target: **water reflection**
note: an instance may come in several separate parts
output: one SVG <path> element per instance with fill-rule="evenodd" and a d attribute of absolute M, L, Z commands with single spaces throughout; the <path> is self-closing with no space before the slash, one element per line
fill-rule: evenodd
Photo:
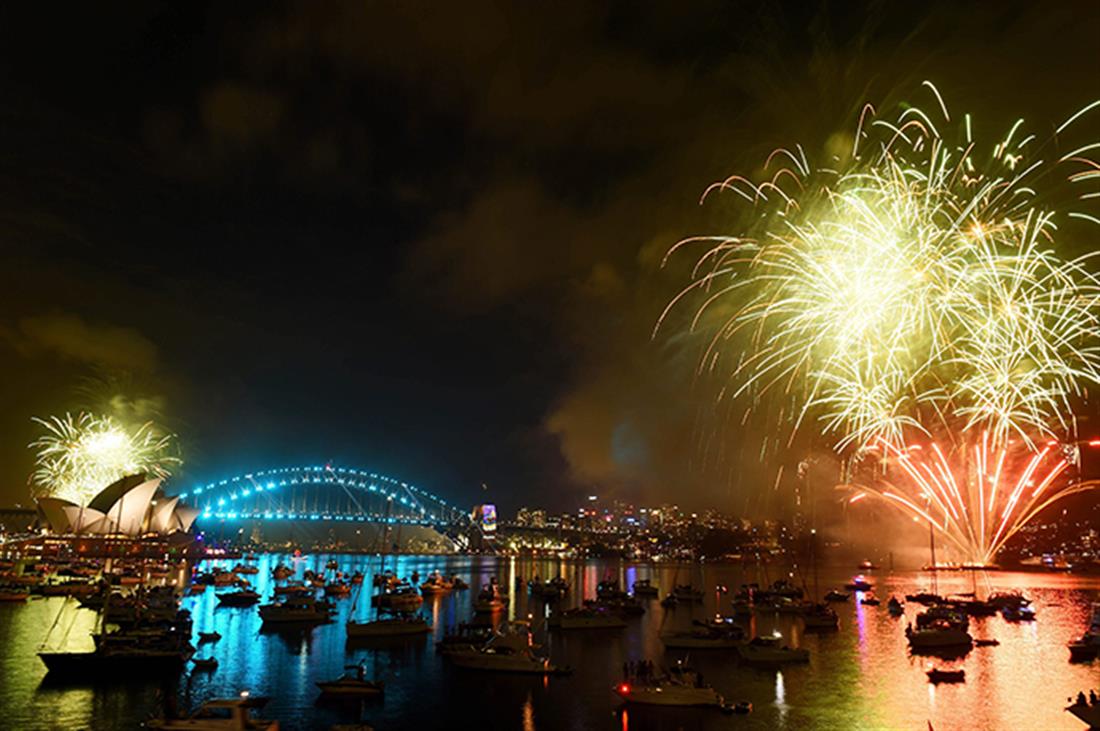
<path fill-rule="evenodd" d="M 305 729 L 362 721 L 387 729 L 437 728 L 439 708 L 470 708 L 494 728 L 604 728 L 613 712 L 623 729 L 728 729 L 732 720 L 707 710 L 673 711 L 645 708 L 622 710 L 609 689 L 620 677 L 623 661 L 645 659 L 668 664 L 682 655 L 665 653 L 658 632 L 682 629 L 718 610 L 729 613 L 729 595 L 713 592 L 716 583 L 736 588 L 762 571 L 753 567 L 707 565 L 705 601 L 664 612 L 655 600 L 647 602 L 647 612 L 620 632 L 558 633 L 546 632 L 547 605 L 516 589 L 516 582 L 561 575 L 572 587 L 563 604 L 576 607 L 605 577 L 618 578 L 624 589 L 647 577 L 665 591 L 699 573 L 695 567 L 633 565 L 619 561 L 497 560 L 489 557 L 337 556 L 341 572 L 361 571 L 367 578 L 361 591 L 339 599 L 334 623 L 287 631 L 263 630 L 256 609 L 219 607 L 214 588 L 184 601 L 195 617 L 195 632 L 220 632 L 221 641 L 202 645 L 199 654 L 219 660 L 215 673 L 187 673 L 174 685 L 107 686 L 92 678 L 85 688 L 42 682 L 44 668 L 34 654 L 50 629 L 50 645 L 89 648 L 95 614 L 61 598 L 37 599 L 24 606 L 0 606 L 0 715 L 6 728 L 36 729 L 137 726 L 164 697 L 175 697 L 183 708 L 245 690 L 272 697 L 266 715 L 279 718 L 284 729 Z M 734 722 L 739 729 L 859 728 L 1013 728 L 1078 729 L 1080 723 L 1062 711 L 1067 697 L 1096 684 L 1096 664 L 1070 665 L 1065 643 L 1083 630 L 1100 581 L 1093 578 L 1032 574 L 992 574 L 980 584 L 982 594 L 994 588 L 1020 588 L 1036 601 L 1037 622 L 1008 623 L 999 616 L 971 620 L 973 637 L 1000 640 L 998 647 L 978 647 L 950 662 L 910 655 L 903 631 L 920 608 L 908 605 L 903 617 L 891 617 L 885 609 L 853 602 L 833 605 L 841 619 L 837 633 L 805 634 L 799 621 L 772 613 L 746 618 L 745 626 L 757 635 L 779 631 L 788 643 L 811 650 L 810 665 L 768 670 L 743 666 L 728 652 L 695 652 L 690 659 L 728 700 L 751 700 L 757 711 Z M 506 582 L 513 600 L 505 617 L 533 616 L 536 638 L 556 662 L 576 668 L 574 677 L 545 679 L 466 673 L 450 666 L 435 652 L 434 641 L 469 617 L 476 590 L 495 576 Z M 433 621 L 433 636 L 348 645 L 342 624 L 350 617 L 372 619 L 370 577 L 385 566 L 405 577 L 416 570 L 422 578 L 435 569 L 465 577 L 472 589 L 426 599 L 421 611 Z M 385 698 L 367 703 L 317 704 L 316 681 L 331 679 L 362 661 L 369 676 L 386 682 Z M 328 555 L 261 557 L 251 583 L 266 597 L 272 593 L 271 569 L 281 561 L 301 572 L 324 570 Z M 928 584 L 918 573 L 872 576 L 877 596 L 902 595 Z M 966 683 L 933 687 L 923 673 L 931 666 L 965 668 Z M 962 575 L 941 577 L 941 592 L 970 591 L 972 578 Z M 822 586 L 839 585 L 851 572 L 822 572 Z"/>

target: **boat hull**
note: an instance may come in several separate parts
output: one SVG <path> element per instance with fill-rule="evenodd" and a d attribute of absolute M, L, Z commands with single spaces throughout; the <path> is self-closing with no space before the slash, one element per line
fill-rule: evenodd
<path fill-rule="evenodd" d="M 93 652 L 80 653 L 50 652 L 43 652 L 38 655 L 47 668 L 49 676 L 81 677 L 85 679 L 98 681 L 118 677 L 132 677 L 136 675 L 166 675 L 181 672 L 189 655 L 185 653 L 161 653 L 121 654 Z"/>

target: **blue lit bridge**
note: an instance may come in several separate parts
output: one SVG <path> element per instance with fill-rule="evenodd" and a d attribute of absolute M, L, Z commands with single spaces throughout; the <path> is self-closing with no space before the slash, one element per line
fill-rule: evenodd
<path fill-rule="evenodd" d="M 199 520 L 204 526 L 216 521 L 341 521 L 345 522 L 428 526 L 440 529 L 470 521 L 467 514 L 434 494 L 398 479 L 365 470 L 327 466 L 285 467 L 255 471 L 199 486 L 179 494 L 180 500 L 200 510 Z"/>

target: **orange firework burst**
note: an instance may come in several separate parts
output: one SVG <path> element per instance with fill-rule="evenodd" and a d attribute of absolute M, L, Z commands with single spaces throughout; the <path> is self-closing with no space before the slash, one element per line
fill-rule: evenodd
<path fill-rule="evenodd" d="M 884 440 L 874 448 L 897 475 L 897 479 L 886 476 L 856 487 L 859 491 L 849 501 L 854 502 L 870 494 L 877 495 L 914 517 L 929 523 L 974 565 L 990 564 L 1005 543 L 1043 509 L 1066 496 L 1094 488 L 1094 482 L 1065 483 L 1060 479 L 1069 467 L 1078 462 L 1079 452 L 1077 446 L 1050 442 L 1035 449 L 1013 443 L 998 444 L 985 433 L 979 443 L 956 448 L 947 453 L 936 443 L 898 447 Z"/>

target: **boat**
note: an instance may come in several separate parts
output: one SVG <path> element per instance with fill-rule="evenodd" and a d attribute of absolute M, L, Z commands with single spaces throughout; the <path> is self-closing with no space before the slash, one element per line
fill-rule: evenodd
<path fill-rule="evenodd" d="M 954 683 L 965 682 L 965 669 L 949 670 L 945 670 L 937 668 L 932 668 L 926 672 L 930 682 L 934 684 L 945 683 Z"/>
<path fill-rule="evenodd" d="M 237 699 L 218 699 L 203 703 L 189 718 L 173 719 L 162 718 L 146 721 L 146 727 L 163 731 L 279 731 L 279 721 L 254 718 L 251 714 L 253 709 L 261 708 L 267 703 L 267 698 L 250 698 L 246 693 L 242 693 L 242 697 Z"/>
<path fill-rule="evenodd" d="M 717 626 L 713 625 L 701 624 L 687 630 L 663 632 L 658 636 L 667 649 L 690 649 L 695 650 L 716 649 L 734 649 L 746 641 L 744 630 L 738 626 L 733 624 Z"/>
<path fill-rule="evenodd" d="M 912 594 L 905 594 L 905 601 L 917 603 L 928 606 L 944 602 L 944 598 L 936 593 L 924 591 L 923 590 Z"/>
<path fill-rule="evenodd" d="M 1035 609 L 1029 605 L 1001 605 L 1000 612 L 1005 620 L 1010 622 L 1035 621 Z"/>
<path fill-rule="evenodd" d="M 282 564 L 279 564 L 273 569 L 272 574 L 273 578 L 277 581 L 288 579 L 293 575 L 294 571 L 288 567 Z"/>
<path fill-rule="evenodd" d="M 549 627 L 565 630 L 594 629 L 622 629 L 626 627 L 626 623 L 622 616 L 612 611 L 599 608 L 586 607 L 553 612 L 548 620 Z"/>
<path fill-rule="evenodd" d="M 26 602 L 30 595 L 29 591 L 21 588 L 13 587 L 0 588 L 0 602 Z"/>
<path fill-rule="evenodd" d="M 742 659 L 750 663 L 771 664 L 808 662 L 810 655 L 809 650 L 802 648 L 794 648 L 781 644 L 781 636 L 777 634 L 771 636 L 757 637 L 746 643 L 739 645 L 737 649 Z"/>
<path fill-rule="evenodd" d="M 671 594 L 677 601 L 696 602 L 702 601 L 704 597 L 704 593 L 702 589 L 697 589 L 690 585 L 679 585 L 675 586 Z"/>
<path fill-rule="evenodd" d="M 654 598 L 660 595 L 658 587 L 652 584 L 649 579 L 641 579 L 634 582 L 632 586 L 633 593 L 635 597 L 644 598 Z"/>
<path fill-rule="evenodd" d="M 397 616 L 380 618 L 372 621 L 360 622 L 349 620 L 346 625 L 346 635 L 348 639 L 365 638 L 375 638 L 416 635 L 421 635 L 431 631 L 432 627 L 425 618 L 418 615 L 403 614 Z"/>
<path fill-rule="evenodd" d="M 873 596 L 868 596 L 861 599 L 860 602 L 861 605 L 872 606 L 878 606 L 882 603 L 879 599 Z"/>
<path fill-rule="evenodd" d="M 477 613 L 494 613 L 503 610 L 506 604 L 499 590 L 498 585 L 493 583 L 484 586 L 480 592 L 474 603 L 474 611 Z"/>
<path fill-rule="evenodd" d="M 100 613 L 97 631 L 93 632 L 94 649 L 90 651 L 54 651 L 42 649 L 37 654 L 52 676 L 111 679 L 139 676 L 178 674 L 195 651 L 190 642 L 192 626 L 189 612 L 179 610 L 174 593 L 170 591 L 166 595 L 172 598 L 174 622 L 149 624 L 153 619 L 133 628 L 121 628 L 108 632 L 107 628 L 110 605 L 110 597 Z M 155 596 L 159 597 L 165 592 L 156 592 Z"/>
<path fill-rule="evenodd" d="M 417 589 L 407 581 L 402 580 L 384 587 L 381 593 L 372 597 L 372 604 L 382 609 L 405 611 L 415 609 L 422 604 L 423 598 Z"/>
<path fill-rule="evenodd" d="M 864 560 L 858 565 L 857 570 L 863 572 L 876 570 L 880 568 L 869 560 Z"/>
<path fill-rule="evenodd" d="M 678 664 L 663 677 L 627 678 L 613 687 L 612 691 L 628 704 L 691 707 L 716 707 L 732 711 L 733 707 L 726 703 L 725 699 L 712 687 L 703 683 L 701 675 L 690 669 Z"/>
<path fill-rule="evenodd" d="M 306 596 L 291 596 L 279 601 L 259 607 L 259 612 L 264 624 L 284 623 L 307 624 L 327 623 L 330 619 L 330 609 L 328 604 Z"/>
<path fill-rule="evenodd" d="M 446 656 L 455 666 L 470 669 L 502 672 L 544 675 L 567 674 L 571 671 L 567 668 L 560 668 L 550 663 L 550 659 L 534 654 L 529 633 L 515 633 L 497 633 L 482 646 L 457 646 L 448 651 Z"/>
<path fill-rule="evenodd" d="M 864 579 L 863 575 L 856 575 L 849 583 L 845 584 L 844 588 L 850 591 L 859 591 L 864 592 L 872 590 L 872 584 Z"/>
<path fill-rule="evenodd" d="M 74 652 L 61 652 L 41 651 L 37 654 L 47 668 L 49 675 L 86 678 L 97 677 L 105 678 L 178 674 L 194 651 L 189 644 L 177 646 L 136 642 L 126 646 L 107 645 L 98 647 L 92 651 Z"/>
<path fill-rule="evenodd" d="M 259 568 L 251 565 L 239 563 L 232 571 L 237 574 L 254 575 L 259 573 Z"/>
<path fill-rule="evenodd" d="M 806 631 L 823 630 L 834 630 L 839 628 L 839 618 L 835 611 L 823 603 L 815 603 L 805 607 L 802 617 Z"/>
<path fill-rule="evenodd" d="M 330 583 L 325 585 L 324 592 L 326 596 L 348 596 L 351 592 L 351 584 L 341 581 Z"/>
<path fill-rule="evenodd" d="M 197 583 L 191 586 L 188 591 L 188 594 L 192 596 L 204 594 L 207 588 L 207 584 Z"/>
<path fill-rule="evenodd" d="M 245 589 L 233 592 L 223 593 L 217 595 L 218 602 L 227 606 L 240 607 L 251 606 L 260 601 L 261 595 L 254 591 Z"/>
<path fill-rule="evenodd" d="M 354 675 L 346 673 L 338 679 L 330 681 L 320 681 L 315 683 L 320 690 L 322 697 L 369 697 L 381 695 L 384 690 L 384 683 L 380 681 L 370 681 L 365 678 L 365 669 L 362 664 L 354 666 L 345 666 L 345 670 L 355 671 Z"/>
<path fill-rule="evenodd" d="M 420 586 L 420 590 L 423 595 L 432 595 L 452 592 L 454 587 L 452 582 L 448 579 L 444 578 L 439 571 L 433 571 Z"/>
<path fill-rule="evenodd" d="M 1089 729 L 1100 729 L 1100 703 L 1092 702 L 1095 698 L 1086 699 L 1084 693 L 1079 693 L 1074 703 L 1064 709 L 1086 724 L 1087 724 Z M 1092 696 L 1092 690 L 1089 695 Z"/>
<path fill-rule="evenodd" d="M 193 658 L 191 662 L 195 670 L 199 670 L 210 671 L 215 670 L 218 666 L 218 660 L 212 657 L 206 658 Z"/>
<path fill-rule="evenodd" d="M 1070 652 L 1070 662 L 1086 662 L 1094 660 L 1100 653 L 1100 645 L 1093 642 L 1086 636 L 1068 643 L 1068 648 Z"/>
<path fill-rule="evenodd" d="M 455 590 L 464 590 L 469 588 L 469 585 L 462 579 L 456 575 L 451 577 L 452 585 Z"/>
<path fill-rule="evenodd" d="M 528 589 L 531 596 L 540 598 L 547 601 L 556 600 L 568 593 L 568 583 L 560 577 L 542 582 L 537 576 L 528 582 Z"/>
<path fill-rule="evenodd" d="M 753 593 L 758 597 L 784 597 L 790 599 L 799 600 L 803 598 L 805 593 L 803 589 L 784 579 L 778 579 L 766 590 L 758 590 Z"/>
<path fill-rule="evenodd" d="M 999 646 L 1000 642 L 995 639 L 974 639 L 974 645 L 978 647 L 982 647 Z"/>
<path fill-rule="evenodd" d="M 331 570 L 335 570 L 339 568 L 338 562 L 334 559 L 330 559 L 326 564 L 326 569 Z"/>
<path fill-rule="evenodd" d="M 944 620 L 937 620 L 922 628 L 914 629 L 908 625 L 906 629 L 906 635 L 912 650 L 969 649 L 972 645 L 973 639 L 966 629 Z"/>
<path fill-rule="evenodd" d="M 888 601 L 887 605 L 889 614 L 893 616 L 899 616 L 904 614 L 904 606 L 895 596 L 891 596 Z"/>
<path fill-rule="evenodd" d="M 998 609 L 1005 606 L 1026 606 L 1031 604 L 1031 600 L 1027 598 L 1021 592 L 993 592 L 985 601 Z"/>
<path fill-rule="evenodd" d="M 216 642 L 222 638 L 221 634 L 215 631 L 216 632 L 199 632 L 198 634 L 200 642 Z"/>
<path fill-rule="evenodd" d="M 280 595 L 301 593 L 299 594 L 314 594 L 315 588 L 311 586 L 306 586 L 302 581 L 290 581 L 283 585 L 274 587 L 273 591 L 276 596 Z"/>
<path fill-rule="evenodd" d="M 831 590 L 824 595 L 824 600 L 827 602 L 847 602 L 851 596 L 847 593 L 836 590 Z"/>

